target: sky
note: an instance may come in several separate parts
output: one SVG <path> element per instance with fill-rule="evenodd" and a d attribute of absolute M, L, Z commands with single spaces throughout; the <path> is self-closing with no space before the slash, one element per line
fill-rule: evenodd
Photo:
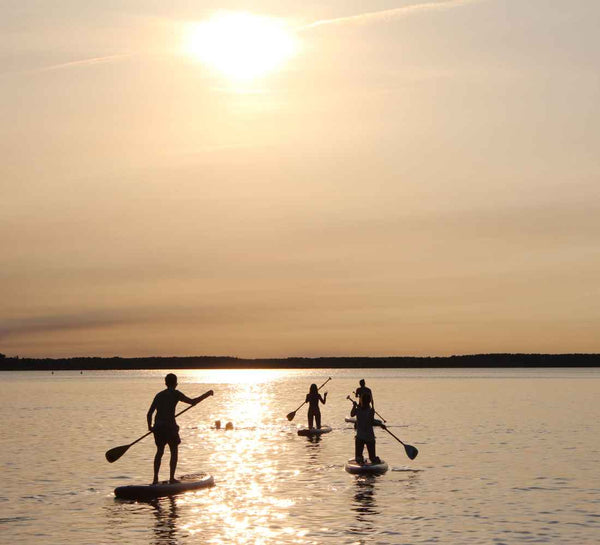
<path fill-rule="evenodd" d="M 596 0 L 303 1 L 73 0 L 0 0 L 0 353 L 24 357 L 219 355 L 245 357 L 443 355 L 500 352 L 600 352 L 600 3 Z"/>

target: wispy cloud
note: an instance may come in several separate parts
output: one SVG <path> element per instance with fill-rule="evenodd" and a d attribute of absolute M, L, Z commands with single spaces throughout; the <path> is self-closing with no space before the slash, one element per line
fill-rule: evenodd
<path fill-rule="evenodd" d="M 426 2 L 399 7 L 386 10 L 365 13 L 337 18 L 320 20 L 301 27 L 300 30 L 306 30 L 328 25 L 364 24 L 382 21 L 392 20 L 415 12 L 446 9 L 450 9 L 466 5 L 480 2 L 485 0 L 439 0 L 441 1 Z"/>
<path fill-rule="evenodd" d="M 62 63 L 40 68 L 34 71 L 39 72 L 44 72 L 87 66 L 110 63 L 126 59 L 136 55 L 133 53 L 126 54 L 120 54 L 100 57 L 96 57 Z"/>
<path fill-rule="evenodd" d="M 173 305 L 163 307 L 159 306 L 128 308 L 118 308 L 96 309 L 74 313 L 57 313 L 4 319 L 0 325 L 0 340 L 4 341 L 10 338 L 27 337 L 39 334 L 44 335 L 56 333 L 66 333 L 84 330 L 88 331 L 126 326 L 135 326 L 147 327 L 151 325 L 190 326 L 198 327 L 206 325 L 224 325 L 228 327 L 234 324 L 255 322 L 258 318 L 274 311 L 267 302 L 258 307 L 255 303 L 244 308 L 238 303 L 221 303 L 216 305 L 188 306 Z"/>
<path fill-rule="evenodd" d="M 71 69 L 117 62 L 139 55 L 136 53 L 126 53 L 107 56 L 89 58 L 62 63 L 22 70 L 12 71 L 0 73 L 0 76 L 7 76 L 23 74 L 38 74 L 48 72 Z"/>
<path fill-rule="evenodd" d="M 21 318 L 5 320 L 0 328 L 0 340 L 13 336 L 41 333 L 50 333 L 60 331 L 67 331 L 115 326 L 140 321 L 130 315 L 119 315 L 112 312 L 91 311 L 74 314 L 50 315 Z"/>

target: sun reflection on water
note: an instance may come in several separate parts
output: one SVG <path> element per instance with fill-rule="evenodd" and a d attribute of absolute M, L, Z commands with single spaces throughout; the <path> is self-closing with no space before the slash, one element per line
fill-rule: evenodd
<path fill-rule="evenodd" d="M 281 458 L 280 454 L 289 448 L 286 442 L 280 440 L 282 433 L 286 433 L 277 422 L 273 422 L 273 389 L 270 383 L 279 373 L 266 370 L 260 373 L 230 372 L 210 380 L 227 380 L 231 385 L 229 393 L 221 408 L 223 415 L 235 415 L 235 427 L 233 431 L 218 430 L 206 430 L 211 447 L 204 462 L 206 467 L 219 468 L 222 475 L 216 487 L 203 493 L 186 495 L 183 499 L 193 514 L 180 529 L 187 534 L 201 536 L 204 543 L 235 544 L 251 543 L 257 545 L 281 541 L 284 537 L 286 543 L 302 542 L 305 532 L 285 522 L 295 502 L 285 494 L 285 481 L 282 477 Z M 219 528 L 219 532 L 206 536 L 207 521 L 213 527 Z"/>
<path fill-rule="evenodd" d="M 191 382 L 218 384 L 261 384 L 283 379 L 290 376 L 290 370 L 268 369 L 199 369 L 197 370 L 186 370 L 180 373 L 184 376 Z"/>

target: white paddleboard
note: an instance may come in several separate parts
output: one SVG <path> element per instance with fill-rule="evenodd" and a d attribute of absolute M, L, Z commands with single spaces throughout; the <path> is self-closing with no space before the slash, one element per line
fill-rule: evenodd
<path fill-rule="evenodd" d="M 354 459 L 352 459 L 347 461 L 345 465 L 345 469 L 348 473 L 357 474 L 380 474 L 385 473 L 388 469 L 388 464 L 382 460 L 379 464 L 375 464 L 367 463 L 360 464 Z"/>
<path fill-rule="evenodd" d="M 132 485 L 117 487 L 114 491 L 116 497 L 121 499 L 138 500 L 146 501 L 160 497 L 171 496 L 200 489 L 214 486 L 214 478 L 210 475 L 195 475 L 187 477 L 181 477 L 181 482 L 175 483 L 171 483 L 164 481 L 156 484 L 144 485 Z"/>
<path fill-rule="evenodd" d="M 329 426 L 325 425 L 320 428 L 302 428 L 298 429 L 297 434 L 300 436 L 316 436 L 331 432 L 332 428 Z"/>
<path fill-rule="evenodd" d="M 346 417 L 345 420 L 346 423 L 356 423 L 356 417 Z M 383 422 L 381 420 L 375 419 L 374 419 L 374 426 L 381 426 Z"/>

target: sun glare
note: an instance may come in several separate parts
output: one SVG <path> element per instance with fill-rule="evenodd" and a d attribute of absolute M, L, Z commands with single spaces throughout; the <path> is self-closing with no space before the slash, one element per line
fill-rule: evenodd
<path fill-rule="evenodd" d="M 188 54 L 233 79 L 248 80 L 265 75 L 280 66 L 296 52 L 297 46 L 295 39 L 279 20 L 243 12 L 225 12 L 217 15 L 206 21 L 190 25 L 186 34 L 185 49 Z"/>

